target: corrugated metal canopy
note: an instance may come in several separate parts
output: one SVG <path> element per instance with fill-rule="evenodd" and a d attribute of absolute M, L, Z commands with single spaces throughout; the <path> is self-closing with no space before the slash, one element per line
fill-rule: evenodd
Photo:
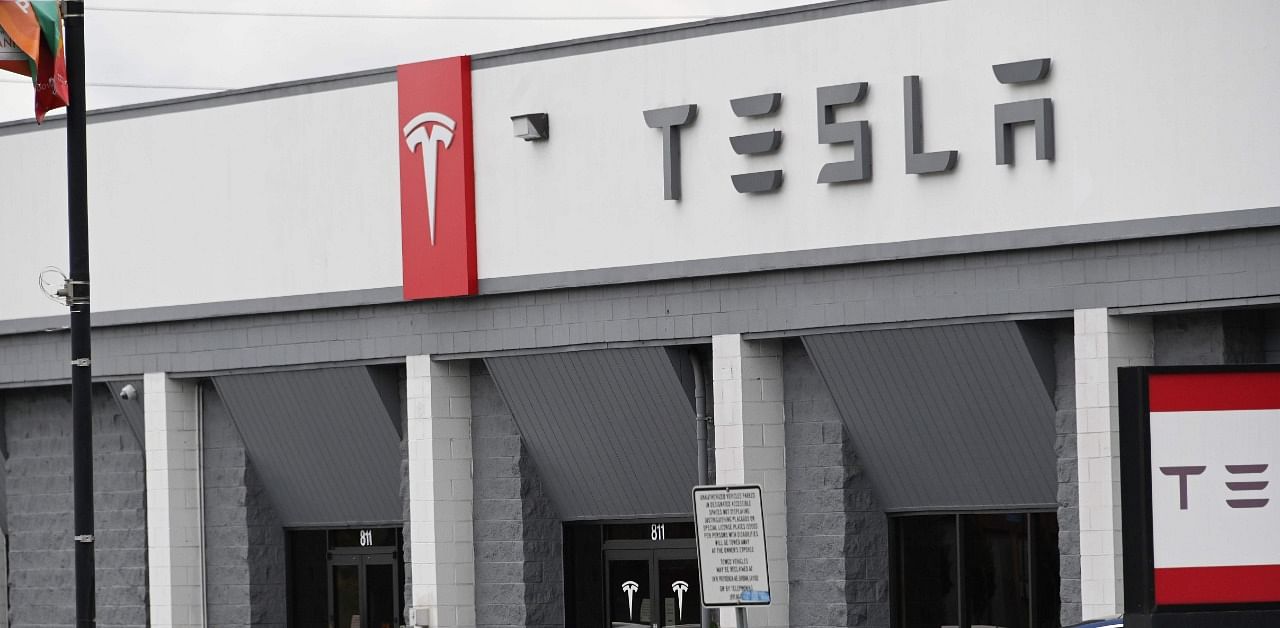
<path fill-rule="evenodd" d="M 976 509 L 1056 505 L 1055 409 L 1016 322 L 1000 322 L 806 336 L 803 342 L 829 388 L 853 440 L 853 444 L 883 505 L 890 510 Z"/>
<path fill-rule="evenodd" d="M 284 526 L 334 526 L 396 523 L 404 520 L 400 498 L 401 454 L 396 427 L 367 367 L 346 367 L 214 377 L 215 388 L 228 408 L 243 439 L 250 460 L 263 483 Z"/>
<path fill-rule="evenodd" d="M 563 520 L 583 520 L 665 515 L 688 515 L 692 512 L 691 491 L 696 479 L 696 444 L 692 405 L 670 357 L 664 348 L 644 347 L 489 358 L 485 361 L 513 415 L 540 476 Z"/>

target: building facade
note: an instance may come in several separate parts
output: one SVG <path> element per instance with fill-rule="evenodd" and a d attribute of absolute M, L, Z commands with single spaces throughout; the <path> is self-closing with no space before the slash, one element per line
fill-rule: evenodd
<path fill-rule="evenodd" d="M 1267 54 L 1280 8 L 1263 0 L 1218 5 L 990 0 L 840 0 L 778 11 L 95 112 L 89 118 L 93 299 L 95 537 L 99 625 L 391 628 L 398 626 L 691 626 L 701 618 L 690 492 L 705 458 L 710 481 L 763 487 L 772 604 L 749 611 L 751 626 L 1058 626 L 1123 609 L 1116 371 L 1122 366 L 1274 363 L 1280 361 L 1280 184 L 1266 158 L 1280 142 L 1272 114 L 1280 83 Z M 69 358 L 65 311 L 33 285 L 66 258 L 64 193 L 47 174 L 63 167 L 61 122 L 0 124 L 0 404 L 7 622 L 28 627 L 73 623 Z M 709 438 L 698 441 L 698 399 L 705 399 Z M 715 611 L 711 621 L 736 626 L 733 613 Z"/>

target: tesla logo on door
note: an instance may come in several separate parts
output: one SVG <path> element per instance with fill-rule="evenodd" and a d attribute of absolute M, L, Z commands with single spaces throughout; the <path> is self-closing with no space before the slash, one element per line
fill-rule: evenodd
<path fill-rule="evenodd" d="M 683 596 L 686 591 L 688 591 L 689 586 L 686 581 L 678 580 L 672 583 L 672 591 L 677 594 L 678 610 L 677 618 L 678 620 L 683 618 Z"/>
<path fill-rule="evenodd" d="M 470 65 L 470 57 L 456 57 L 400 66 L 397 70 L 403 271 L 404 295 L 406 299 L 434 298 L 475 294 L 477 290 Z"/>
<path fill-rule="evenodd" d="M 634 619 L 633 604 L 635 594 L 639 588 L 638 584 L 634 581 L 627 581 L 622 584 L 622 590 L 626 593 L 628 601 L 628 615 L 629 619 Z"/>

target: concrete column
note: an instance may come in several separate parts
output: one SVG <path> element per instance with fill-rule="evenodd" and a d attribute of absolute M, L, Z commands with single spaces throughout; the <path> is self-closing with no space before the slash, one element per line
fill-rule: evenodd
<path fill-rule="evenodd" d="M 749 622 L 752 627 L 783 627 L 789 624 L 789 573 L 787 557 L 786 478 L 782 354 L 780 341 L 745 341 L 737 334 L 713 336 L 713 368 L 716 480 L 718 484 L 746 483 L 762 485 L 772 604 L 768 607 L 749 610 Z M 720 625 L 724 627 L 736 626 L 734 610 L 722 610 Z"/>
<path fill-rule="evenodd" d="M 1111 317 L 1105 308 L 1076 310 L 1074 314 L 1079 499 L 1081 598 L 1083 617 L 1088 618 L 1120 614 L 1123 607 L 1123 584 L 1118 415 L 1117 368 L 1124 366 L 1152 365 L 1154 357 L 1154 344 L 1151 319 L 1144 317 Z"/>
<path fill-rule="evenodd" d="M 436 362 L 425 356 L 408 356 L 406 364 L 408 415 L 407 420 L 410 508 L 410 564 L 414 615 L 409 622 L 420 625 L 425 619 L 432 628 L 472 627 L 476 625 L 471 416 L 470 369 L 467 361 Z"/>
<path fill-rule="evenodd" d="M 204 627 L 204 574 L 200 544 L 203 522 L 200 508 L 198 383 L 170 379 L 165 373 L 149 373 L 144 375 L 144 416 L 150 623 L 153 628 L 188 627 Z"/>

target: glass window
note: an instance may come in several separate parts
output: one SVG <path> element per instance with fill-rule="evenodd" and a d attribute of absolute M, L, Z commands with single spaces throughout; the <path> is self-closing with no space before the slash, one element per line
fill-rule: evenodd
<path fill-rule="evenodd" d="M 964 577 L 966 609 L 970 623 L 976 625 L 1008 627 L 1026 626 L 1030 618 L 1030 604 L 1027 515 L 1022 514 L 964 516 L 963 526 L 965 539 Z"/>
<path fill-rule="evenodd" d="M 958 598 L 956 524 L 954 515 L 904 517 L 898 520 L 900 592 L 900 626 L 907 628 L 935 628 L 959 625 Z"/>
<path fill-rule="evenodd" d="M 1059 594 L 1056 515 L 1049 513 L 985 513 L 975 514 L 902 516 L 895 519 L 895 625 L 901 628 L 975 628 L 983 625 L 1004 628 L 1050 628 L 1058 626 Z"/>

